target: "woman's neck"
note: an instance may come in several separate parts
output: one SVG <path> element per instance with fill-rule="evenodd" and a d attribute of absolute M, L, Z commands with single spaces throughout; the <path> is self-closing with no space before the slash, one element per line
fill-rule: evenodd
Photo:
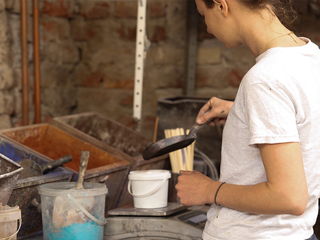
<path fill-rule="evenodd" d="M 273 15 L 270 11 L 265 9 L 258 13 L 248 14 L 245 21 L 239 21 L 239 29 L 243 44 L 247 45 L 255 57 L 261 54 L 267 50 L 274 47 L 289 47 L 300 46 L 305 44 L 305 42 L 299 38 L 282 24 L 277 17 Z"/>

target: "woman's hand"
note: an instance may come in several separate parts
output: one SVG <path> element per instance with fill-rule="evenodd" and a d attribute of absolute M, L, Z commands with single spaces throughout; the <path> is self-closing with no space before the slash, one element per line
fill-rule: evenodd
<path fill-rule="evenodd" d="M 175 187 L 177 191 L 177 195 L 179 198 L 181 204 L 190 206 L 193 205 L 201 205 L 209 203 L 213 203 L 214 199 L 215 192 L 219 184 L 219 183 L 214 181 L 210 178 L 196 171 L 181 171 L 178 178 L 178 182 Z"/>
<path fill-rule="evenodd" d="M 234 102 L 230 101 L 224 100 L 214 97 L 212 97 L 200 110 L 197 116 L 196 121 L 198 124 L 203 124 L 209 122 L 210 122 L 210 125 L 214 125 L 218 126 L 224 124 L 227 116 Z"/>

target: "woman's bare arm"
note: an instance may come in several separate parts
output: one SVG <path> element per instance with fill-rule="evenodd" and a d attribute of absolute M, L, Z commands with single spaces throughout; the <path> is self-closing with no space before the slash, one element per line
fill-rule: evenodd
<path fill-rule="evenodd" d="M 307 204 L 308 197 L 308 193 L 300 147 L 299 143 L 282 143 L 278 144 L 265 144 L 259 145 L 260 150 L 267 177 L 267 181 L 253 185 L 245 185 L 227 184 L 223 185 L 218 194 L 217 199 L 217 203 L 223 206 L 240 211 L 261 214 L 289 214 L 298 215 L 303 214 Z M 178 196 L 183 204 L 190 205 L 194 205 L 214 202 L 214 195 L 220 183 L 212 180 L 199 173 L 188 172 L 181 175 L 177 184 Z"/>

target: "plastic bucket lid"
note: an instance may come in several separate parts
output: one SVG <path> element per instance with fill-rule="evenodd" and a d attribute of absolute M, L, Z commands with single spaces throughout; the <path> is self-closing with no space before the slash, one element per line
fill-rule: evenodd
<path fill-rule="evenodd" d="M 166 170 L 138 170 L 134 171 L 130 171 L 129 176 L 129 180 L 159 180 L 168 179 L 172 176 L 171 175 L 170 171 Z"/>
<path fill-rule="evenodd" d="M 90 197 L 94 196 L 107 194 L 108 192 L 106 185 L 101 183 L 87 182 L 84 183 L 84 189 L 75 189 L 76 183 L 74 182 L 54 182 L 56 183 L 52 183 L 41 185 L 38 187 L 40 195 L 51 196 L 55 197 L 67 194 L 72 194 L 72 196 L 77 197 L 77 196 L 82 197 Z"/>

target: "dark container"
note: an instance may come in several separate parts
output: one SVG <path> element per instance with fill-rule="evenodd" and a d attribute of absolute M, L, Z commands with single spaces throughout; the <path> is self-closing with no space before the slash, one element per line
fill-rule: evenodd
<path fill-rule="evenodd" d="M 113 148 L 114 150 L 123 154 L 129 161 L 131 165 L 131 170 L 165 169 L 169 169 L 169 161 L 167 155 L 156 158 L 146 161 L 143 159 L 141 153 L 151 142 L 139 133 L 121 124 L 98 113 L 92 112 L 85 112 L 87 113 L 82 113 L 54 118 L 52 122 L 55 125 L 73 135 L 91 143 L 103 149 Z M 132 203 L 132 198 L 127 191 L 127 177 L 126 179 L 126 183 L 121 195 L 119 205 L 126 205 Z"/>
<path fill-rule="evenodd" d="M 63 165 L 74 173 L 73 180 L 77 180 L 80 161 L 80 153 L 85 150 L 90 152 L 89 162 L 85 176 L 85 181 L 105 183 L 108 189 L 108 192 L 106 202 L 107 204 L 106 211 L 118 206 L 121 190 L 123 189 L 130 165 L 124 156 L 110 148 L 106 148 L 102 149 L 92 144 L 74 136 L 61 129 L 50 124 L 37 124 L 10 129 L 1 131 L 2 135 L 7 137 L 14 141 L 18 142 L 26 147 L 46 156 L 51 159 L 58 159 L 65 156 L 70 155 L 72 156 L 72 161 Z"/>
<path fill-rule="evenodd" d="M 18 236 L 20 239 L 25 237 L 39 234 L 42 230 L 42 220 L 40 211 L 38 211 L 36 203 L 39 203 L 40 199 L 37 189 L 39 185 L 52 182 L 65 181 L 70 181 L 73 174 L 72 172 L 66 169 L 59 167 L 44 175 L 38 174 L 34 174 L 35 169 L 25 168 L 21 171 L 19 179 L 15 179 L 11 196 L 8 203 L 9 206 L 19 206 L 22 213 L 22 226 L 19 232 Z M 10 140 L 4 137 L 0 137 L 0 153 L 11 159 L 17 164 L 19 164 L 26 159 L 30 159 L 38 164 L 45 164 L 51 161 L 50 159 L 27 148 L 20 144 Z"/>

